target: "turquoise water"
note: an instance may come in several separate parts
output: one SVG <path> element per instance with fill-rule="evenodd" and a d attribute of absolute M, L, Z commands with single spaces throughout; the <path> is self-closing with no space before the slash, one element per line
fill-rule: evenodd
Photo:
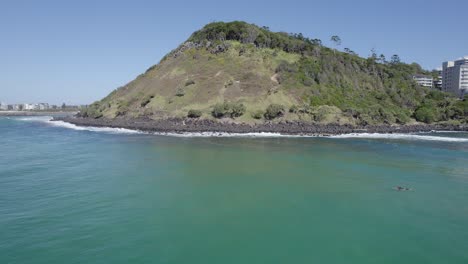
<path fill-rule="evenodd" d="M 361 138 L 242 138 L 178 137 L 151 135 L 109 130 L 105 132 L 77 130 L 70 126 L 53 125 L 40 118 L 0 118 L 0 263 L 311 263 L 468 263 L 468 133 L 435 133 L 414 137 L 372 138 L 366 135 Z M 410 186 L 413 191 L 399 192 L 392 189 L 395 185 Z"/>

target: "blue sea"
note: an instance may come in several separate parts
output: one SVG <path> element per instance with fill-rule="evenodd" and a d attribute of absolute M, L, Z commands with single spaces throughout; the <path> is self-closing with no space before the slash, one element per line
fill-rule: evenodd
<path fill-rule="evenodd" d="M 289 137 L 272 134 L 231 135 L 223 134 L 151 134 L 122 129 L 102 128 L 84 128 L 61 122 L 51 122 L 49 117 L 0 117 L 0 263 L 36 264 L 73 263 L 224 263 L 448 263 L 468 264 L 468 133 L 456 132 L 447 133 L 437 132 L 407 135 L 399 134 L 360 134 L 329 137 Z M 408 191 L 396 191 L 395 186 L 406 187 Z"/>

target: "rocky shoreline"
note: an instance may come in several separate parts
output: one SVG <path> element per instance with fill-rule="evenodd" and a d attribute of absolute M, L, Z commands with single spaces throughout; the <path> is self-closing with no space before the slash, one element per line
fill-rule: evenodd
<path fill-rule="evenodd" d="M 102 118 L 98 119 L 71 117 L 59 117 L 52 120 L 62 121 L 82 126 L 122 128 L 137 130 L 147 132 L 170 133 L 199 133 L 208 132 L 231 133 L 276 133 L 288 135 L 334 135 L 356 133 L 409 133 L 437 131 L 468 131 L 468 126 L 464 125 L 442 125 L 438 124 L 430 125 L 424 124 L 393 126 L 389 125 L 367 126 L 363 127 L 347 125 L 340 125 L 334 124 L 322 125 L 293 121 L 284 121 L 277 123 L 269 122 L 255 125 L 240 123 L 226 122 L 202 119 L 177 118 L 160 120 L 142 119 L 108 119 Z"/>

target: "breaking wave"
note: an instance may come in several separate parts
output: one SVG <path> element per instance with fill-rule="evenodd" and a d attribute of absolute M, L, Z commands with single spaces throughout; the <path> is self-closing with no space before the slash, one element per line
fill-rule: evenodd
<path fill-rule="evenodd" d="M 194 137 L 202 137 L 206 138 L 210 137 L 229 138 L 227 137 L 248 138 L 278 138 L 282 137 L 289 138 L 293 138 L 316 137 L 323 137 L 320 135 L 289 135 L 277 133 L 266 132 L 244 133 L 238 133 L 216 132 L 195 132 L 173 133 L 165 133 L 157 132 L 152 134 L 164 136 L 183 137 L 187 138 Z"/>
<path fill-rule="evenodd" d="M 317 137 L 337 139 L 380 139 L 403 140 L 418 140 L 431 141 L 454 142 L 468 142 L 468 138 L 463 138 L 427 135 L 426 133 L 416 134 L 406 134 L 396 133 L 392 134 L 366 133 L 359 133 L 336 135 L 288 135 L 277 133 L 264 132 L 248 133 L 237 133 L 215 132 L 190 132 L 180 133 L 146 132 L 122 128 L 100 127 L 95 127 L 79 126 L 62 121 L 51 121 L 53 117 L 47 116 L 26 117 L 16 118 L 16 120 L 27 121 L 43 122 L 55 127 L 59 127 L 81 131 L 101 132 L 117 134 L 144 134 L 166 136 L 189 138 L 197 137 L 204 138 L 214 137 L 223 138 L 233 137 L 242 138 L 306 138 Z M 443 133 L 447 133 L 447 131 L 432 131 L 431 134 Z M 454 133 L 456 131 L 449 131 Z"/>
<path fill-rule="evenodd" d="M 48 116 L 43 116 L 39 117 L 29 117 L 15 118 L 21 121 L 26 121 L 41 122 L 46 123 L 52 126 L 65 128 L 75 130 L 81 131 L 102 132 L 116 134 L 136 134 L 145 133 L 140 131 L 122 128 L 100 127 L 95 127 L 79 126 L 69 123 L 62 121 L 52 121 L 52 117 Z"/>
<path fill-rule="evenodd" d="M 433 141 L 456 142 L 468 142 L 468 138 L 445 137 L 441 136 L 424 135 L 412 134 L 390 134 L 368 133 L 358 133 L 354 134 L 347 134 L 330 136 L 330 138 L 345 139 L 355 138 L 368 139 L 387 139 L 410 140 L 418 140 Z M 441 133 L 445 131 L 439 131 L 434 133 Z"/>

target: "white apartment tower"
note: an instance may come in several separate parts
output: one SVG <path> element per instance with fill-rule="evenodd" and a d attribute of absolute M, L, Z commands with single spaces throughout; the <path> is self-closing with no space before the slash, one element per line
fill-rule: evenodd
<path fill-rule="evenodd" d="M 433 83 L 434 81 L 432 76 L 420 75 L 414 75 L 413 78 L 418 84 L 419 85 L 423 87 L 429 88 L 433 88 Z"/>
<path fill-rule="evenodd" d="M 0 110 L 8 110 L 8 105 L 6 103 L 0 102 Z"/>
<path fill-rule="evenodd" d="M 449 61 L 443 63 L 442 77 L 443 78 L 442 85 L 442 91 L 449 92 L 461 96 L 468 93 L 468 56 L 467 56 L 455 61 Z"/>

